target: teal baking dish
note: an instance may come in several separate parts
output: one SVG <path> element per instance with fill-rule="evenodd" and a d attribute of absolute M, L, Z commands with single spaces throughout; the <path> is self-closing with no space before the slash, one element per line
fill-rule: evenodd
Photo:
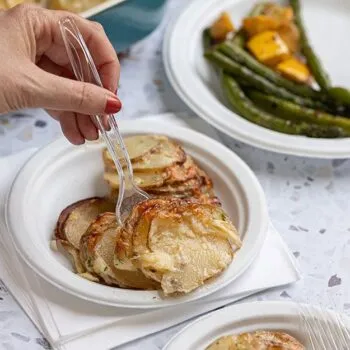
<path fill-rule="evenodd" d="M 102 24 L 108 36 L 117 52 L 122 52 L 138 41 L 150 34 L 158 25 L 162 19 L 165 7 L 166 0 L 109 0 L 81 14 L 84 17 L 98 22 Z"/>

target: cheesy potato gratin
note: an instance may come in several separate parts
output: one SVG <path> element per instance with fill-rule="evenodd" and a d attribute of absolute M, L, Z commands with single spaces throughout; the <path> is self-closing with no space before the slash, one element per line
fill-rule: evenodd
<path fill-rule="evenodd" d="M 257 331 L 253 333 L 246 333 L 235 335 L 224 336 L 220 338 L 205 349 L 207 350 L 304 350 L 306 349 L 301 343 L 291 336 L 287 334 L 282 332 L 262 331 Z"/>
<path fill-rule="evenodd" d="M 103 150 L 103 159 L 105 167 L 104 178 L 110 188 L 110 195 L 105 198 L 89 198 L 73 204 L 62 211 L 57 222 L 54 237 L 55 246 L 72 260 L 76 273 L 94 282 L 122 288 L 149 290 L 162 290 L 165 295 L 172 295 L 191 292 L 226 269 L 232 261 L 235 253 L 241 246 L 241 241 L 237 232 L 214 193 L 212 181 L 206 173 L 183 149 L 180 145 L 164 136 L 154 135 L 139 135 L 127 138 L 125 142 L 133 165 L 135 182 L 153 197 L 136 205 L 121 227 L 117 224 L 114 212 L 115 202 L 119 187 L 117 172 L 107 150 Z"/>

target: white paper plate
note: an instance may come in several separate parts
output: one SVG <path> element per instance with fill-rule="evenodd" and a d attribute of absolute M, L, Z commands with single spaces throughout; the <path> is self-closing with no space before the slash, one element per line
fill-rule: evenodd
<path fill-rule="evenodd" d="M 249 12 L 255 1 L 247 0 L 193 0 L 168 29 L 164 40 L 163 55 L 164 63 L 167 75 L 176 92 L 192 110 L 216 128 L 234 138 L 257 147 L 271 151 L 308 157 L 331 158 L 345 158 L 350 156 L 350 138 L 329 140 L 325 139 L 312 139 L 304 137 L 281 134 L 261 127 L 247 121 L 231 111 L 227 106 L 216 75 L 203 57 L 202 38 L 202 30 L 209 26 L 222 11 L 228 11 L 231 15 L 236 26 L 240 25 L 243 17 Z M 311 41 L 335 84 L 339 85 L 350 86 L 350 71 L 348 67 L 350 60 L 350 47 L 334 39 L 342 37 L 350 31 L 350 2 L 346 0 L 303 0 L 303 14 Z"/>
<path fill-rule="evenodd" d="M 237 278 L 252 262 L 263 244 L 267 230 L 268 221 L 267 210 L 263 192 L 255 176 L 245 163 L 229 150 L 217 142 L 199 133 L 167 123 L 144 120 L 121 122 L 120 126 L 124 136 L 143 133 L 156 133 L 165 134 L 181 142 L 185 148 L 208 172 L 213 179 L 216 191 L 243 238 L 243 246 L 230 267 L 217 279 L 187 296 L 162 299 L 157 291 L 139 291 L 114 288 L 87 281 L 71 272 L 69 263 L 58 253 L 53 252 L 48 245 L 58 216 L 62 209 L 75 201 L 93 196 L 107 194 L 107 189 L 103 179 L 103 166 L 101 154 L 102 144 L 95 143 L 80 147 L 72 147 L 64 138 L 54 142 L 40 151 L 29 160 L 17 177 L 11 190 L 7 207 L 7 218 L 9 229 L 13 236 L 17 250 L 31 268 L 49 282 L 69 293 L 94 302 L 122 307 L 147 308 L 168 306 L 192 301 L 210 294 L 222 288 Z"/>
<path fill-rule="evenodd" d="M 305 345 L 306 349 L 313 349 L 308 336 L 307 330 L 300 318 L 297 304 L 289 302 L 255 302 L 239 304 L 216 311 L 193 322 L 182 330 L 170 340 L 163 350 L 203 350 L 218 338 L 225 335 L 236 334 L 261 330 L 283 331 L 289 334 Z M 332 312 L 327 312 L 323 318 L 319 316 L 320 309 L 316 309 L 315 316 L 322 326 L 324 323 L 324 317 L 329 323 L 326 327 L 337 326 L 337 319 Z M 350 327 L 349 319 L 342 316 L 342 321 L 346 327 Z"/>

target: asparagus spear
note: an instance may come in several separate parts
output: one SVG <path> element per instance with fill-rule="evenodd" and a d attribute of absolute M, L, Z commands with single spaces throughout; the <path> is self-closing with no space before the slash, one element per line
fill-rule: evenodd
<path fill-rule="evenodd" d="M 290 120 L 307 122 L 322 125 L 342 127 L 349 137 L 350 135 L 350 119 L 329 114 L 324 112 L 316 111 L 316 110 L 300 106 L 273 96 L 266 95 L 257 91 L 249 91 L 247 94 L 250 99 L 257 105 L 268 112 L 283 118 Z"/>
<path fill-rule="evenodd" d="M 210 34 L 210 30 L 211 29 L 207 28 L 203 31 L 202 42 L 203 40 L 203 46 L 204 50 L 206 50 L 210 49 L 212 42 L 212 40 Z"/>
<path fill-rule="evenodd" d="M 278 73 L 256 60 L 253 56 L 241 48 L 229 42 L 225 42 L 215 47 L 220 51 L 237 62 L 245 66 L 250 69 L 257 74 L 267 79 L 273 83 L 284 88 L 297 95 L 322 100 L 326 97 L 322 93 L 313 89 L 309 86 L 305 84 L 299 84 L 285 78 Z"/>
<path fill-rule="evenodd" d="M 300 33 L 300 40 L 302 51 L 304 55 L 307 60 L 308 65 L 315 79 L 323 91 L 324 90 L 328 90 L 331 86 L 331 82 L 328 74 L 325 70 L 320 60 L 314 51 L 312 47 L 309 42 L 304 24 L 302 18 L 300 0 L 290 0 L 290 3 L 293 9 L 295 16 L 295 22 L 299 29 Z"/>
<path fill-rule="evenodd" d="M 337 127 L 324 127 L 319 125 L 309 124 L 304 122 L 298 123 L 293 122 L 276 117 L 255 107 L 253 103 L 248 99 L 233 77 L 226 74 L 222 75 L 222 85 L 230 103 L 236 111 L 237 110 L 242 117 L 256 124 L 275 131 L 290 134 L 301 135 L 319 138 L 334 138 L 346 136 L 346 132 L 341 128 Z"/>
<path fill-rule="evenodd" d="M 205 52 L 205 57 L 215 64 L 218 67 L 222 68 L 227 72 L 232 74 L 236 77 L 238 77 L 240 82 L 242 81 L 244 84 L 257 89 L 264 92 L 293 102 L 301 105 L 318 109 L 324 109 L 326 108 L 321 102 L 312 100 L 312 99 L 298 96 L 281 87 L 274 84 L 260 75 L 258 75 L 251 70 L 244 66 L 232 60 L 217 50 Z"/>
<path fill-rule="evenodd" d="M 350 92 L 348 89 L 341 87 L 333 87 L 328 90 L 328 94 L 332 97 L 337 104 L 341 104 L 349 106 L 350 104 Z"/>

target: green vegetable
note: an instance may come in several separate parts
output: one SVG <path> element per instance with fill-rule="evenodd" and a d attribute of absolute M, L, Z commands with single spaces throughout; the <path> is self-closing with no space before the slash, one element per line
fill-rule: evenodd
<path fill-rule="evenodd" d="M 215 64 L 218 67 L 235 76 L 240 83 L 258 90 L 293 102 L 301 105 L 318 109 L 325 109 L 326 107 L 321 102 L 312 100 L 312 99 L 298 96 L 279 86 L 278 86 L 244 66 L 232 60 L 217 50 L 205 52 L 205 57 Z"/>
<path fill-rule="evenodd" d="M 254 104 L 248 99 L 234 78 L 224 73 L 222 80 L 223 88 L 231 105 L 237 110 L 242 117 L 256 124 L 275 131 L 289 134 L 302 135 L 319 138 L 334 138 L 347 136 L 342 128 L 334 127 L 325 127 L 317 125 L 305 123 L 306 122 L 297 123 L 282 119 L 256 108 Z"/>
<path fill-rule="evenodd" d="M 209 49 L 210 48 L 212 44 L 212 40 L 210 34 L 210 29 L 208 28 L 203 31 L 202 41 L 203 39 L 203 47 L 205 51 Z"/>
<path fill-rule="evenodd" d="M 340 87 L 333 87 L 328 90 L 329 95 L 333 98 L 336 103 L 341 104 L 350 105 L 350 92 L 348 89 Z"/>
<path fill-rule="evenodd" d="M 350 119 L 329 114 L 324 112 L 316 111 L 316 110 L 300 106 L 273 96 L 269 96 L 256 91 L 248 91 L 248 96 L 254 103 L 268 112 L 285 119 L 299 121 L 323 125 L 342 127 L 349 137 L 350 135 Z"/>
<path fill-rule="evenodd" d="M 242 48 L 245 46 L 246 40 L 246 35 L 243 29 L 239 29 L 236 34 L 232 40 L 232 43 Z"/>
<path fill-rule="evenodd" d="M 295 16 L 295 22 L 299 29 L 300 33 L 300 40 L 302 51 L 307 61 L 307 63 L 315 79 L 321 88 L 321 89 L 326 91 L 331 88 L 331 82 L 329 76 L 325 70 L 320 60 L 317 56 L 310 44 L 307 35 L 305 27 L 302 18 L 300 0 L 290 0 L 290 3 L 293 9 Z"/>
<path fill-rule="evenodd" d="M 236 45 L 240 47 L 244 47 L 245 45 L 246 39 L 246 35 L 244 31 L 244 29 L 240 28 L 232 40 L 232 42 Z M 259 16 L 257 15 L 261 14 L 264 9 L 264 8 L 266 5 L 266 3 L 262 2 L 263 3 L 258 3 L 256 4 L 248 15 L 248 17 Z"/>
<path fill-rule="evenodd" d="M 325 96 L 320 92 L 313 89 L 309 86 L 305 84 L 299 84 L 285 78 L 278 73 L 261 63 L 257 60 L 251 55 L 247 52 L 241 48 L 229 42 L 225 42 L 215 47 L 220 51 L 237 62 L 245 66 L 257 74 L 267 79 L 273 83 L 284 88 L 293 93 L 300 96 L 323 100 Z"/>

